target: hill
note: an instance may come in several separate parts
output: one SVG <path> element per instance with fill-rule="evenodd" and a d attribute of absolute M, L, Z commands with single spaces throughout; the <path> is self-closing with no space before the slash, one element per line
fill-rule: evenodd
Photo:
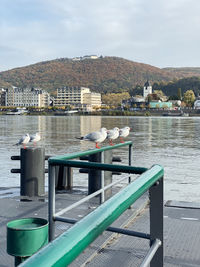
<path fill-rule="evenodd" d="M 42 62 L 35 64 L 2 72 L 0 72 L 0 87 L 7 87 L 11 85 L 22 87 L 28 87 L 26 86 L 42 88 L 52 93 L 57 88 L 65 86 L 82 86 L 91 88 L 92 91 L 103 93 L 111 92 L 130 91 L 137 85 L 143 85 L 147 79 L 151 82 L 167 82 L 177 78 L 178 79 L 186 76 L 186 74 L 182 72 L 169 69 L 161 69 L 147 64 L 139 63 L 116 57 L 101 57 L 97 59 L 88 59 L 77 61 L 73 61 L 72 59 L 64 58 Z M 200 72 L 199 70 L 198 76 L 200 76 Z M 187 73 L 188 76 L 193 75 Z"/>
<path fill-rule="evenodd" d="M 184 67 L 182 68 L 163 68 L 163 70 L 167 71 L 173 74 L 174 76 L 174 74 L 179 76 L 180 74 L 183 77 L 189 77 L 196 76 L 200 76 L 200 68 L 198 67 L 194 68 L 196 67 Z"/>

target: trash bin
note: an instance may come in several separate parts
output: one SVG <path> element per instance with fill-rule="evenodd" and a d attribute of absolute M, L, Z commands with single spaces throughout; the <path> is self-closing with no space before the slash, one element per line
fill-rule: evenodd
<path fill-rule="evenodd" d="M 41 248 L 48 243 L 48 221 L 42 218 L 21 218 L 23 219 L 19 219 L 12 221 L 8 222 L 7 227 L 7 253 L 13 256 L 15 256 L 15 266 L 23 262 L 26 258 L 31 256 Z"/>

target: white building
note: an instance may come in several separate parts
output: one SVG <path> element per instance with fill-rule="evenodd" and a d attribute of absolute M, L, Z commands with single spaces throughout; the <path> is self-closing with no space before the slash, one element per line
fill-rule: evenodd
<path fill-rule="evenodd" d="M 75 57 L 71 59 L 74 61 L 79 61 L 87 59 L 96 59 L 100 58 L 96 55 L 86 55 L 82 57 Z"/>
<path fill-rule="evenodd" d="M 144 85 L 143 92 L 143 96 L 145 100 L 146 98 L 149 94 L 152 94 L 152 87 L 149 82 L 148 80 Z"/>
<path fill-rule="evenodd" d="M 57 89 L 57 97 L 55 100 L 55 105 L 58 106 L 63 106 L 70 105 L 74 106 L 78 108 L 86 108 L 86 106 L 91 109 L 95 106 L 100 107 L 101 105 L 101 94 L 97 93 L 91 92 L 89 88 L 81 87 L 72 87 L 66 86 L 68 87 L 65 87 Z"/>
<path fill-rule="evenodd" d="M 26 107 L 34 106 L 37 107 L 44 107 L 49 106 L 50 100 L 50 96 L 48 92 L 39 89 L 31 88 L 20 88 L 12 86 L 13 87 L 8 88 L 6 94 L 6 106 Z"/>
<path fill-rule="evenodd" d="M 194 104 L 194 109 L 200 109 L 200 100 L 199 99 L 195 101 Z"/>
<path fill-rule="evenodd" d="M 91 111 L 95 108 L 100 108 L 101 106 L 101 94 L 92 92 L 88 93 L 85 93 L 83 96 L 83 103 L 85 106 L 87 111 Z"/>

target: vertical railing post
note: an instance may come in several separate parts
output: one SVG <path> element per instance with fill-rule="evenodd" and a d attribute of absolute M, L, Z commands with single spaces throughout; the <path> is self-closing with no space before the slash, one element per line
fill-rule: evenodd
<path fill-rule="evenodd" d="M 161 241 L 161 245 L 158 249 L 151 262 L 150 266 L 153 267 L 163 267 L 163 217 L 163 178 L 162 178 L 157 182 L 149 189 L 150 205 L 150 247 L 157 238 Z"/>
<path fill-rule="evenodd" d="M 129 147 L 129 166 L 131 166 L 132 154 L 132 144 L 130 144 Z M 129 183 L 131 183 L 131 176 L 129 176 Z"/>
<path fill-rule="evenodd" d="M 104 203 L 105 199 L 105 192 L 104 188 L 105 184 L 104 185 L 105 181 L 105 172 L 104 170 L 101 174 L 101 188 L 104 190 L 101 192 L 100 199 L 100 204 Z M 101 152 L 101 162 L 104 162 L 105 150 L 102 154 Z"/>
<path fill-rule="evenodd" d="M 108 151 L 104 151 L 104 156 L 103 163 L 108 164 L 112 164 L 113 153 L 112 150 L 106 150 Z M 103 172 L 104 174 L 104 185 L 106 186 L 112 183 L 112 172 L 110 171 L 105 171 Z M 105 200 L 109 199 L 112 195 L 112 189 L 110 188 L 105 191 Z"/>
<path fill-rule="evenodd" d="M 51 241 L 54 239 L 55 229 L 55 223 L 54 219 L 55 211 L 55 166 L 49 164 L 49 168 L 48 183 L 48 211 L 49 219 L 49 241 Z"/>

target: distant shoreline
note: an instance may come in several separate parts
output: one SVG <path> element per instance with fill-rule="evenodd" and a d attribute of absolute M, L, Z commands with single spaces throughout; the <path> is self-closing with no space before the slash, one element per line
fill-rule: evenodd
<path fill-rule="evenodd" d="M 37 111 L 29 112 L 25 114 L 18 115 L 10 112 L 8 111 L 2 111 L 1 110 L 0 115 L 15 116 L 144 116 L 148 117 L 155 116 L 182 117 L 189 117 L 200 116 L 200 110 L 190 109 L 185 109 L 181 110 L 145 110 L 131 111 L 111 110 L 102 111 L 88 112 L 80 112 L 73 114 L 68 114 L 62 111 Z"/>

